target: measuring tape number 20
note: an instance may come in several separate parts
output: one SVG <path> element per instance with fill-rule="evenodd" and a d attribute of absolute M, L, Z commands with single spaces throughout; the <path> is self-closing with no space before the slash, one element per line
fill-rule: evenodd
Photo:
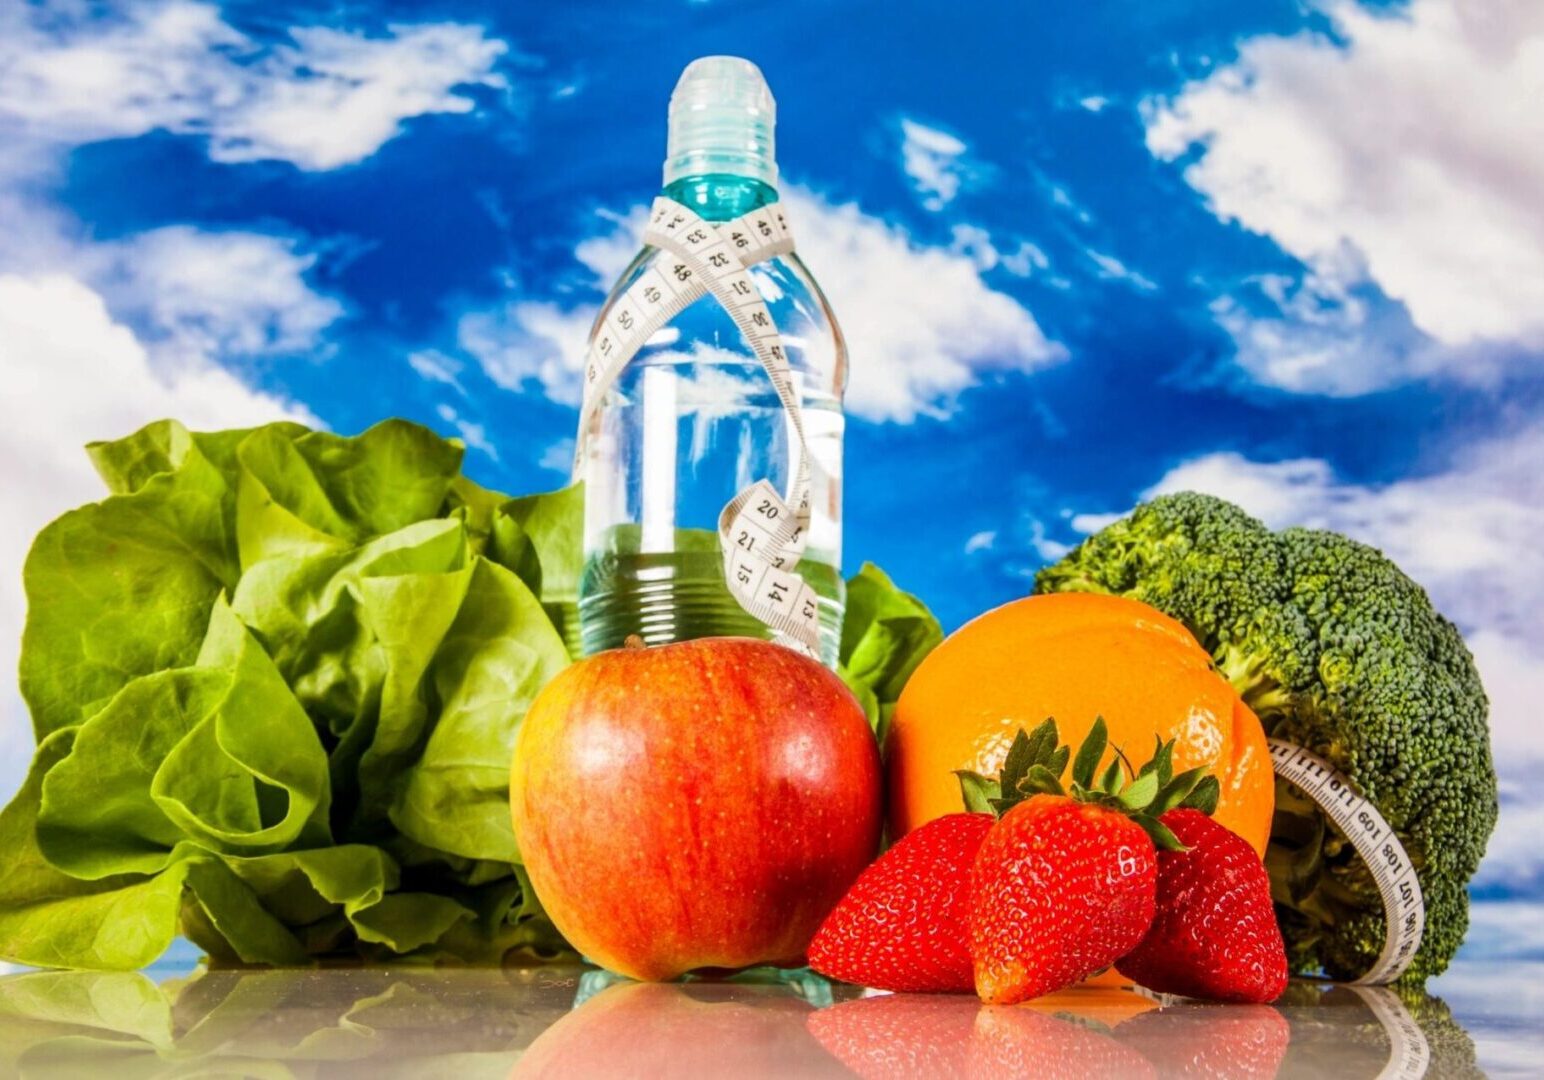
<path fill-rule="evenodd" d="M 653 335 L 694 302 L 710 293 L 731 317 L 772 382 L 793 434 L 793 460 L 787 492 L 780 493 L 764 478 L 740 491 L 721 511 L 718 528 L 726 585 L 741 607 L 775 632 L 776 640 L 811 655 L 818 655 L 819 597 L 795 568 L 804 550 L 810 517 L 810 462 L 799 395 L 782 339 L 748 268 L 795 248 L 783 210 L 774 203 L 727 222 L 710 223 L 677 201 L 661 195 L 653 204 L 643 241 L 666 254 L 633 282 L 593 333 L 587 355 L 576 453 L 581 462 L 599 402 L 623 369 Z"/>

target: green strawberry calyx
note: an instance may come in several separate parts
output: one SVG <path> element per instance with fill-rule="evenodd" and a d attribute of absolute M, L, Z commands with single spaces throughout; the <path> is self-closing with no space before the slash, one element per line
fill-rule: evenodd
<path fill-rule="evenodd" d="M 1126 814 L 1146 831 L 1158 850 L 1184 851 L 1185 847 L 1159 817 L 1177 807 L 1193 808 L 1209 815 L 1215 811 L 1220 793 L 1219 781 L 1202 766 L 1174 774 L 1172 759 L 1175 742 L 1156 739 L 1152 757 L 1138 769 L 1117 746 L 1108 765 L 1095 777 L 1108 745 L 1108 732 L 1103 717 L 1098 717 L 1074 757 L 1070 746 L 1060 744 L 1055 720 L 1049 717 L 1031 732 L 1020 729 L 1010 747 L 999 775 L 993 778 L 968 770 L 957 770 L 966 810 L 1001 816 L 1014 806 L 1037 794 L 1064 796 Z M 1070 784 L 1064 788 L 1061 777 L 1071 760 Z"/>

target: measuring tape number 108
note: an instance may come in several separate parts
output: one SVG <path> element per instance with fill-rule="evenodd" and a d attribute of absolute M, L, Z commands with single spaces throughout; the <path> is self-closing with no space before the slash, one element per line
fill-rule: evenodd
<path fill-rule="evenodd" d="M 783 494 L 762 478 L 735 495 L 720 513 L 718 528 L 726 585 L 742 608 L 774 631 L 777 641 L 818 656 L 819 597 L 795 568 L 804 550 L 810 517 L 810 461 L 798 391 L 783 343 L 749 268 L 765 260 L 795 250 L 783 210 L 774 203 L 727 222 L 710 223 L 677 201 L 660 195 L 653 204 L 643 241 L 666 254 L 634 281 L 593 332 L 588 350 L 576 451 L 578 462 L 584 461 L 585 445 L 600 401 L 626 365 L 659 329 L 697 300 L 711 294 L 733 320 L 770 379 L 792 429 L 790 482 Z"/>

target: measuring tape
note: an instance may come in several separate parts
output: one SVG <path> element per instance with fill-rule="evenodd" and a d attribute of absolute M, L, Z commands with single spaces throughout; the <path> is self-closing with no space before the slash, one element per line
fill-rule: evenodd
<path fill-rule="evenodd" d="M 1361 998 L 1388 1035 L 1390 1042 L 1390 1058 L 1378 1075 L 1377 1080 L 1418 1080 L 1426 1075 L 1430 1062 L 1430 1047 L 1419 1025 L 1395 993 L 1383 987 L 1354 985 L 1350 988 Z"/>
<path fill-rule="evenodd" d="M 781 494 L 764 478 L 741 491 L 721 510 L 718 527 L 726 585 L 741 607 L 775 632 L 777 641 L 818 656 L 818 595 L 794 569 L 804 550 L 810 517 L 810 461 L 798 391 L 780 335 L 748 268 L 795 248 L 782 208 L 772 204 L 727 222 L 710 223 L 676 200 L 661 196 L 655 199 L 644 235 L 645 244 L 661 249 L 666 255 L 638 277 L 593 330 L 586 361 L 575 462 L 582 463 L 599 404 L 624 367 L 656 332 L 698 299 L 711 294 L 730 316 L 768 375 L 788 418 L 794 437 L 788 490 Z"/>
<path fill-rule="evenodd" d="M 1421 887 L 1411 860 L 1391 826 L 1373 804 L 1359 794 L 1350 780 L 1323 758 L 1289 742 L 1273 738 L 1268 740 L 1275 773 L 1298 787 L 1321 808 L 1345 836 L 1372 873 L 1383 903 L 1387 926 L 1385 944 L 1372 968 L 1354 982 L 1358 985 L 1376 985 L 1395 981 L 1408 967 L 1421 943 L 1426 912 Z"/>

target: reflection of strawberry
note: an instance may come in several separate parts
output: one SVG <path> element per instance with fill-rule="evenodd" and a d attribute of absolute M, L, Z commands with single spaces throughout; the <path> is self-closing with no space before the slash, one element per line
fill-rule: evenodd
<path fill-rule="evenodd" d="M 936 1077 L 954 1077 L 964 1074 L 969 1042 L 979 1005 L 976 999 L 934 995 L 895 994 L 849 1001 L 815 1012 L 808 1017 L 808 1028 L 826 1050 L 864 1080 L 932 1080 Z"/>
<path fill-rule="evenodd" d="M 1160 745 L 1151 761 L 1127 783 L 1121 771 L 1126 759 L 1119 754 L 1101 769 L 1108 741 L 1104 721 L 1097 719 L 1072 763 L 1070 788 L 1064 792 L 1060 779 L 1071 749 L 1058 747 L 1055 723 L 1049 719 L 1032 734 L 1020 732 L 1006 758 L 999 782 L 962 774 L 967 801 L 987 804 L 1003 815 L 980 846 L 972 872 L 970 943 L 977 993 L 988 1004 L 1013 1004 L 1068 986 L 1104 969 L 1137 945 L 1147 932 L 1155 910 L 1156 846 L 1180 846 L 1170 832 L 1152 815 L 1183 803 L 1215 806 L 1218 784 L 1198 770 L 1172 775 L 1172 743 Z"/>
<path fill-rule="evenodd" d="M 1273 910 L 1268 875 L 1250 844 L 1195 809 L 1176 809 L 1164 814 L 1161 820 L 1188 849 L 1159 853 L 1156 916 L 1146 938 L 1116 965 L 1119 972 L 1154 991 L 1235 1002 L 1271 1002 L 1281 995 L 1289 978 L 1283 940 Z"/>
<path fill-rule="evenodd" d="M 1028 1076 L 1053 1080 L 1094 1076 L 1146 1077 L 1155 1074 L 1143 1054 L 1106 1034 L 1101 1026 L 1029 1009 L 981 1006 L 974 998 L 898 994 L 847 1002 L 810 1014 L 807 1026 L 824 1048 L 864 1080 L 931 1080 L 943 1077 L 967 1077 L 971 1080 L 992 1080 Z"/>
<path fill-rule="evenodd" d="M 1082 1080 L 1087 1077 L 1139 1078 L 1157 1076 L 1152 1065 L 1141 1052 L 1123 1044 L 1094 1026 L 1025 1008 L 982 1007 L 977 1017 L 969 1049 L 967 1076 L 989 1080 L 1017 1077 L 1034 1077 L 1038 1080 Z"/>
<path fill-rule="evenodd" d="M 1139 1050 L 1167 1077 L 1270 1078 L 1277 1075 L 1291 1039 L 1291 1025 L 1277 1009 L 1264 1005 L 1217 1005 L 1181 1004 L 1122 1023 L 1115 1036 L 1122 1042 Z"/>
<path fill-rule="evenodd" d="M 859 876 L 841 901 L 825 920 L 808 949 L 809 965 L 828 977 L 878 988 L 899 991 L 971 991 L 972 971 L 967 945 L 970 870 L 978 847 L 995 820 L 991 815 L 959 813 L 936 819 L 907 834 Z"/>

